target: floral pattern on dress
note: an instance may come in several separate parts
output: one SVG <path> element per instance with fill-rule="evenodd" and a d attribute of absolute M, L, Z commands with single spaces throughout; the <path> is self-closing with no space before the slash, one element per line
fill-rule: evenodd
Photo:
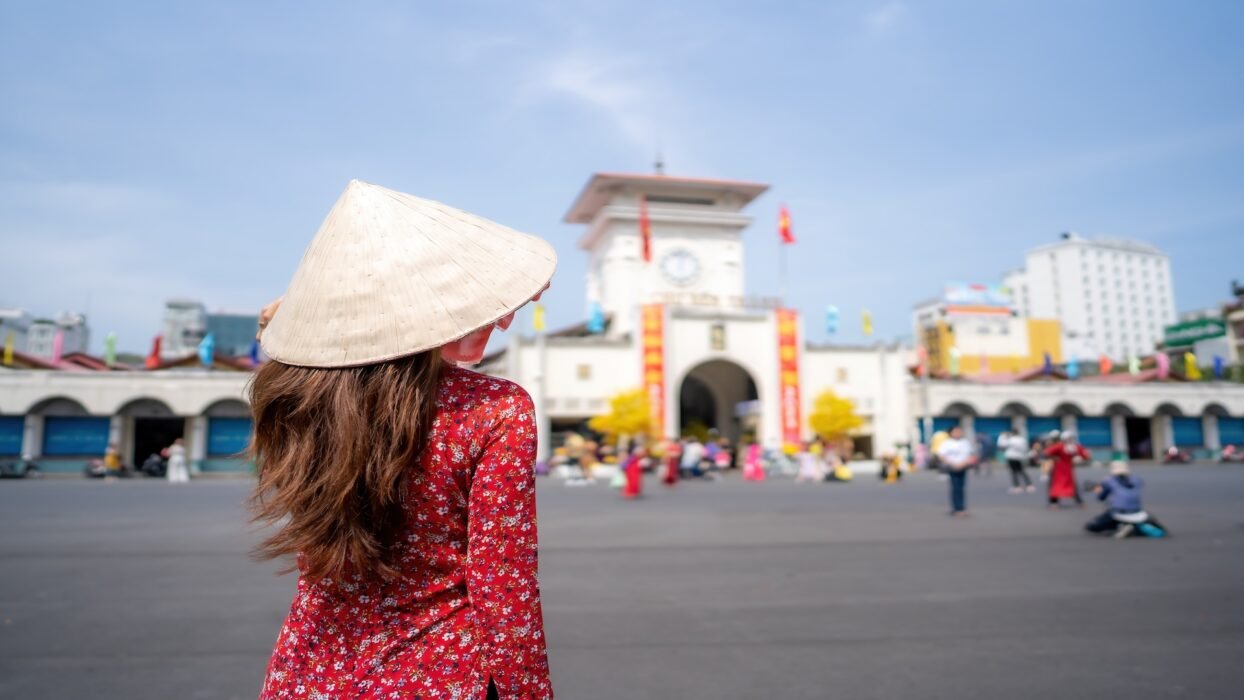
<path fill-rule="evenodd" d="M 291 607 L 273 650 L 260 700 L 363 698 L 485 700 L 491 678 L 501 699 L 552 699 L 537 577 L 537 542 L 534 467 L 537 440 L 533 404 L 528 394 L 514 383 L 453 367 L 445 368 L 438 391 L 436 417 L 419 465 L 412 471 L 405 494 L 409 517 L 399 540 L 401 576 L 388 582 L 353 573 L 315 581 L 300 577 Z"/>

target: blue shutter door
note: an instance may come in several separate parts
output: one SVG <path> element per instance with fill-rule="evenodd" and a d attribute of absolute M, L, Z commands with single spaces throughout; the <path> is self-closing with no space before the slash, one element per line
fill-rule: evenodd
<path fill-rule="evenodd" d="M 1061 431 L 1061 419 L 1057 417 L 1034 417 L 1027 417 L 1027 429 L 1029 439 L 1033 439 L 1038 437 L 1042 437 L 1052 431 Z"/>
<path fill-rule="evenodd" d="M 0 456 L 19 456 L 21 452 L 25 421 L 23 416 L 0 416 Z"/>
<path fill-rule="evenodd" d="M 1078 417 L 1077 422 L 1078 441 L 1086 447 L 1112 447 L 1110 417 Z"/>
<path fill-rule="evenodd" d="M 978 435 L 982 434 L 987 435 L 996 440 L 1001 433 L 1011 430 L 1012 426 L 1012 420 L 1008 417 L 977 417 L 974 423 L 975 427 L 975 431 Z"/>
<path fill-rule="evenodd" d="M 1218 420 L 1220 443 L 1222 446 L 1233 445 L 1239 446 L 1244 445 L 1244 418 L 1236 417 L 1224 417 L 1220 416 Z"/>
<path fill-rule="evenodd" d="M 45 418 L 43 448 L 43 454 L 47 456 L 76 456 L 103 457 L 108 445 L 110 419 L 106 417 L 74 417 L 50 416 Z"/>
<path fill-rule="evenodd" d="M 1187 417 L 1177 416 L 1172 418 L 1172 424 L 1175 445 L 1179 447 L 1202 447 L 1204 442 L 1202 421 L 1200 417 Z"/>
<path fill-rule="evenodd" d="M 210 417 L 208 424 L 208 441 L 207 452 L 209 456 L 231 456 L 241 453 L 248 447 L 252 429 L 252 422 L 250 418 L 216 417 Z"/>

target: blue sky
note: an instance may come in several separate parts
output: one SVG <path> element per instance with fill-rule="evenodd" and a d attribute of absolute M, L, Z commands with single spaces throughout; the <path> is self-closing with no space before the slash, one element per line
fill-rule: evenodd
<path fill-rule="evenodd" d="M 766 295 L 778 289 L 775 220 L 780 201 L 789 204 L 799 242 L 792 259 L 788 298 L 808 315 L 808 339 L 825 340 L 820 321 L 826 303 L 843 309 L 842 341 L 860 340 L 859 308 L 871 308 L 881 338 L 909 334 L 910 306 L 953 280 L 992 281 L 1022 262 L 1022 251 L 1067 231 L 1143 239 L 1172 254 L 1178 309 L 1211 306 L 1226 297 L 1231 278 L 1244 272 L 1244 2 L 933 2 L 862 0 L 857 2 L 203 3 L 0 2 L 0 302 L 47 315 L 63 309 L 88 310 L 98 345 L 106 331 L 117 331 L 122 349 L 146 351 L 167 297 L 194 296 L 214 308 L 254 308 L 282 292 L 306 244 L 348 179 L 357 177 L 452 204 L 551 239 L 563 259 L 547 302 L 552 326 L 582 319 L 584 257 L 573 245 L 581 231 L 560 219 L 592 171 L 648 171 L 659 147 L 672 174 L 759 180 L 773 185 L 749 210 L 757 220 L 745 235 L 748 291 Z"/>

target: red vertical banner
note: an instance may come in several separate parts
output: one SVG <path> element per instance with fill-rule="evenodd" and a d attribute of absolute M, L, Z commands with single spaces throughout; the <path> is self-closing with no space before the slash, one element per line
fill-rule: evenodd
<path fill-rule="evenodd" d="M 641 307 L 643 388 L 648 399 L 649 417 L 653 438 L 665 437 L 665 412 L 664 317 L 662 304 L 646 304 Z"/>
<path fill-rule="evenodd" d="M 651 242 L 651 222 L 649 216 L 646 195 L 640 195 L 640 204 L 639 223 L 641 238 L 642 258 L 645 263 L 649 263 L 652 259 Z"/>
<path fill-rule="evenodd" d="M 779 369 L 780 412 L 782 441 L 786 447 L 794 446 L 798 447 L 801 443 L 801 416 L 798 338 L 798 312 L 793 309 L 778 309 L 776 313 Z"/>

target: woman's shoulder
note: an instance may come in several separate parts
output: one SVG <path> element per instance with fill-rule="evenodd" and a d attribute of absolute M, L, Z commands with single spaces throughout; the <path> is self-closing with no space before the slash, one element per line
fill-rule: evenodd
<path fill-rule="evenodd" d="M 528 392 L 515 382 L 502 378 L 483 374 L 455 366 L 448 366 L 442 373 L 440 388 L 440 398 L 442 405 L 449 403 L 466 410 L 486 412 L 501 419 L 518 413 L 528 414 L 534 411 L 534 404 Z"/>

